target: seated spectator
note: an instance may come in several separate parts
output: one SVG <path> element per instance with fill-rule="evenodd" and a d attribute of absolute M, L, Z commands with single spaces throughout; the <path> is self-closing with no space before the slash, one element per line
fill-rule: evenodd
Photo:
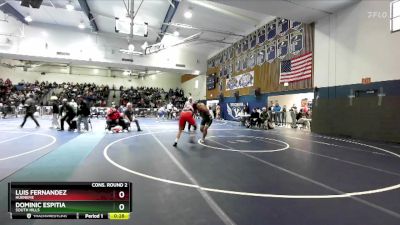
<path fill-rule="evenodd" d="M 263 106 L 262 111 L 260 115 L 260 120 L 262 124 L 266 125 L 266 123 L 270 122 L 270 116 L 268 112 L 266 107 L 264 107 Z"/>
<path fill-rule="evenodd" d="M 297 118 L 297 123 L 302 125 L 303 127 L 301 128 L 310 129 L 311 121 L 311 119 L 309 117 L 309 112 L 308 114 L 309 110 L 307 113 L 302 109 L 301 108 Z"/>
<path fill-rule="evenodd" d="M 250 127 L 255 126 L 260 126 L 261 122 L 260 118 L 260 114 L 258 113 L 256 108 L 253 108 L 252 112 L 250 116 Z"/>

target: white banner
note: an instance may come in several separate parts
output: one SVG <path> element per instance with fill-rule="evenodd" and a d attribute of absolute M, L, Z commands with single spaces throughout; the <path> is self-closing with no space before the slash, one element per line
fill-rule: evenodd
<path fill-rule="evenodd" d="M 254 85 L 254 71 L 250 71 L 250 72 L 243 73 L 243 74 L 232 77 L 231 78 L 226 80 L 226 90 L 232 90 L 241 88 L 250 87 Z"/>

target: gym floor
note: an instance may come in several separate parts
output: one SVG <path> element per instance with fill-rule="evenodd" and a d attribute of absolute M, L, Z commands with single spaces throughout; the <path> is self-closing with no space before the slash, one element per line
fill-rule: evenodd
<path fill-rule="evenodd" d="M 400 225 L 400 145 L 388 143 L 370 142 L 323 136 L 306 131 L 287 128 L 278 128 L 268 131 L 247 129 L 233 123 L 215 121 L 209 131 L 209 135 L 204 145 L 189 143 L 189 135 L 185 132 L 178 144 L 178 149 L 172 146 L 177 130 L 177 121 L 158 121 L 154 119 L 140 119 L 143 132 L 138 133 L 134 124 L 130 133 L 108 134 L 104 132 L 105 120 L 92 119 L 93 131 L 81 134 L 70 132 L 58 132 L 50 128 L 50 119 L 40 119 L 41 129 L 35 129 L 33 121 L 29 120 L 25 128 L 19 129 L 22 118 L 0 119 L 0 224 L 55 224 L 50 220 L 10 220 L 7 211 L 7 183 L 13 181 L 129 181 L 133 183 L 133 210 L 130 220 L 117 223 L 122 224 L 153 224 L 173 225 L 202 224 L 207 225 L 230 224 L 257 225 L 292 225 L 329 224 Z M 110 221 L 57 221 L 57 224 L 110 224 Z M 197 139 L 201 138 L 198 131 Z"/>

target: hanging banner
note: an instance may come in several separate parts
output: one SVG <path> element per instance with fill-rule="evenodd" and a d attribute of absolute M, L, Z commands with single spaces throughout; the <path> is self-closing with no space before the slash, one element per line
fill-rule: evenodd
<path fill-rule="evenodd" d="M 241 65 L 240 58 L 236 58 L 235 61 L 235 71 L 236 73 L 240 71 L 241 71 Z"/>
<path fill-rule="evenodd" d="M 294 21 L 290 21 L 290 28 L 296 30 L 297 30 L 301 27 L 302 23 L 300 22 Z"/>
<path fill-rule="evenodd" d="M 225 51 L 222 52 L 222 59 L 221 63 L 224 64 L 226 63 L 224 62 L 226 62 L 228 57 L 228 53 L 226 49 Z"/>
<path fill-rule="evenodd" d="M 243 40 L 242 45 L 242 52 L 246 52 L 248 50 L 249 46 L 249 37 L 247 37 Z"/>
<path fill-rule="evenodd" d="M 276 58 L 276 41 L 271 41 L 273 42 L 269 42 L 266 47 L 266 61 L 270 63 L 274 61 Z"/>
<path fill-rule="evenodd" d="M 236 52 L 236 55 L 239 55 L 241 53 L 242 47 L 242 42 L 240 41 L 236 44 L 235 48 Z"/>
<path fill-rule="evenodd" d="M 263 47 L 259 49 L 257 56 L 257 65 L 262 65 L 265 61 L 265 48 Z"/>
<path fill-rule="evenodd" d="M 212 60 L 208 60 L 207 63 L 207 68 L 212 68 Z"/>
<path fill-rule="evenodd" d="M 257 39 L 256 32 L 251 36 L 250 41 L 250 48 L 252 49 L 256 47 L 257 43 Z"/>
<path fill-rule="evenodd" d="M 243 71 L 247 69 L 248 68 L 247 61 L 247 56 L 245 55 L 244 54 L 241 58 L 240 62 L 241 64 L 241 70 Z"/>
<path fill-rule="evenodd" d="M 285 19 L 278 19 L 277 32 L 280 36 L 285 36 L 289 29 L 289 20 Z"/>
<path fill-rule="evenodd" d="M 289 47 L 289 39 L 288 35 L 283 37 L 279 39 L 278 38 L 277 45 L 277 57 L 281 59 L 285 58 L 288 53 Z"/>
<path fill-rule="evenodd" d="M 293 31 L 290 35 L 290 52 L 295 55 L 299 54 L 302 49 L 303 51 L 304 43 L 304 35 L 303 28 L 302 28 L 297 31 Z"/>
<path fill-rule="evenodd" d="M 221 63 L 221 54 L 217 55 L 217 56 L 215 60 L 215 66 L 219 66 Z"/>
<path fill-rule="evenodd" d="M 229 62 L 228 64 L 226 77 L 229 78 L 231 77 L 233 72 L 234 64 L 233 62 Z"/>
<path fill-rule="evenodd" d="M 257 43 L 259 46 L 263 44 L 265 42 L 266 38 L 266 26 L 263 26 L 262 28 L 258 30 L 257 35 L 258 33 Z"/>
<path fill-rule="evenodd" d="M 229 57 L 229 59 L 232 59 L 234 57 L 234 53 L 235 53 L 234 47 L 232 47 L 228 49 Z"/>
<path fill-rule="evenodd" d="M 269 41 L 273 40 L 276 36 L 276 20 L 274 20 L 274 21 L 267 25 L 267 40 Z"/>
<path fill-rule="evenodd" d="M 253 51 L 249 53 L 247 57 L 247 64 L 248 68 L 253 68 L 256 64 L 256 51 Z"/>
<path fill-rule="evenodd" d="M 231 78 L 226 80 L 226 90 L 232 90 L 241 88 L 250 87 L 254 85 L 254 71 L 248 71 L 250 72 L 243 73 L 243 74 L 232 77 Z"/>

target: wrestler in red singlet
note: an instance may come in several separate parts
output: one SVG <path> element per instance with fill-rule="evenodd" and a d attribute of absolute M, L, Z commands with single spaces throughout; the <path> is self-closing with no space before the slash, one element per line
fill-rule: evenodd
<path fill-rule="evenodd" d="M 195 131 L 197 128 L 197 127 L 195 119 L 193 117 L 193 107 L 190 105 L 185 105 L 185 106 L 180 115 L 179 124 L 179 130 L 177 136 L 173 145 L 175 148 L 177 145 L 177 143 L 185 127 L 186 122 L 193 126 Z M 193 142 L 194 135 L 194 131 L 191 131 L 190 136 L 191 134 L 191 139 Z"/>

